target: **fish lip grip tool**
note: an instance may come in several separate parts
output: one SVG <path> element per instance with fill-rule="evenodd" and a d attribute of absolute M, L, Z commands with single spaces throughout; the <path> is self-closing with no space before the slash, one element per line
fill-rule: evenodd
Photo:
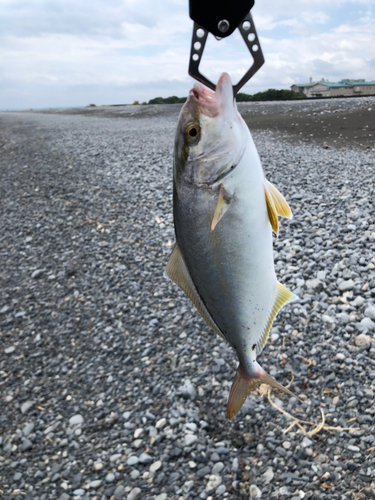
<path fill-rule="evenodd" d="M 213 90 L 216 91 L 216 85 L 206 77 L 199 71 L 199 67 L 202 57 L 208 34 L 211 33 L 218 39 L 224 38 L 230 35 L 238 28 L 247 47 L 253 58 L 253 64 L 233 88 L 234 97 L 240 89 L 260 68 L 265 62 L 253 20 L 250 11 L 254 4 L 254 0 L 232 0 L 228 2 L 213 0 L 189 0 L 189 9 L 190 17 L 194 22 L 189 65 L 189 75 Z"/>

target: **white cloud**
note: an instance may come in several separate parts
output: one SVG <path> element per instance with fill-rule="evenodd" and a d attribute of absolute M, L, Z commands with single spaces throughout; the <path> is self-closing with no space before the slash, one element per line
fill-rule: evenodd
<path fill-rule="evenodd" d="M 100 0 L 94 2 L 78 2 L 71 0 L 35 0 L 31 2 L 16 0 L 3 0 L 0 5 L 0 15 L 4 22 L 3 33 L 0 37 L 0 109 L 8 108 L 83 105 L 93 102 L 97 104 L 149 99 L 158 95 L 186 95 L 191 84 L 187 73 L 192 23 L 188 16 L 188 0 L 166 0 L 156 3 L 149 0 Z M 296 81 L 306 81 L 309 76 L 336 79 L 358 77 L 375 80 L 375 60 L 367 48 L 375 46 L 375 22 L 371 9 L 374 0 L 333 0 L 328 5 L 325 0 L 300 0 L 297 10 L 295 0 L 263 0 L 257 2 L 253 12 L 266 63 L 243 90 L 251 93 L 271 87 L 278 88 L 287 87 Z M 210 78 L 216 78 L 226 69 L 236 81 L 248 69 L 251 60 L 239 35 L 235 34 L 226 40 L 209 42 L 202 63 L 202 68 Z"/>

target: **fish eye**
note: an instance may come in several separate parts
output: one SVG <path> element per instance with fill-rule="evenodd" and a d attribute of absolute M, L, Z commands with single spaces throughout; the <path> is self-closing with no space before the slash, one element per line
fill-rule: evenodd
<path fill-rule="evenodd" d="M 185 133 L 188 140 L 193 140 L 199 137 L 200 133 L 200 128 L 199 124 L 195 123 L 191 124 L 189 124 L 186 128 Z"/>

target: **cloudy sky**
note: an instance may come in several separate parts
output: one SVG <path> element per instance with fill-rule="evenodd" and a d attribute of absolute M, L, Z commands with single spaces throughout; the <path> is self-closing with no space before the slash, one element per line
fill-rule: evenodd
<path fill-rule="evenodd" d="M 131 103 L 135 100 L 145 101 L 157 96 L 186 95 L 192 83 L 187 73 L 192 25 L 188 12 L 188 0 L 0 0 L 0 109 L 20 109 L 54 107 L 84 106 L 91 103 L 102 104 Z M 289 88 L 294 82 L 307 82 L 310 76 L 315 79 L 328 78 L 331 82 L 345 78 L 362 78 L 375 81 L 375 0 L 256 0 L 252 13 L 266 61 L 263 67 L 243 89 L 247 94 L 270 88 Z M 241 37 L 235 32 L 230 38 L 219 41 L 209 37 L 201 66 L 201 71 L 214 80 L 225 69 L 236 82 L 252 62 Z"/>

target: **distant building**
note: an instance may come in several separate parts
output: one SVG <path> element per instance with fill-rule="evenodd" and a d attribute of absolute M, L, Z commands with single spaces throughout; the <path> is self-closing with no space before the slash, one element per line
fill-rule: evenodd
<path fill-rule="evenodd" d="M 331 82 L 323 79 L 318 82 L 313 82 L 311 77 L 310 82 L 301 84 L 295 84 L 290 88 L 294 91 L 303 93 L 308 97 L 322 97 L 345 96 L 350 96 L 355 95 L 359 96 L 366 95 L 375 95 L 375 81 L 366 82 L 364 79 L 353 80 L 349 79 L 344 79 L 339 82 Z"/>

